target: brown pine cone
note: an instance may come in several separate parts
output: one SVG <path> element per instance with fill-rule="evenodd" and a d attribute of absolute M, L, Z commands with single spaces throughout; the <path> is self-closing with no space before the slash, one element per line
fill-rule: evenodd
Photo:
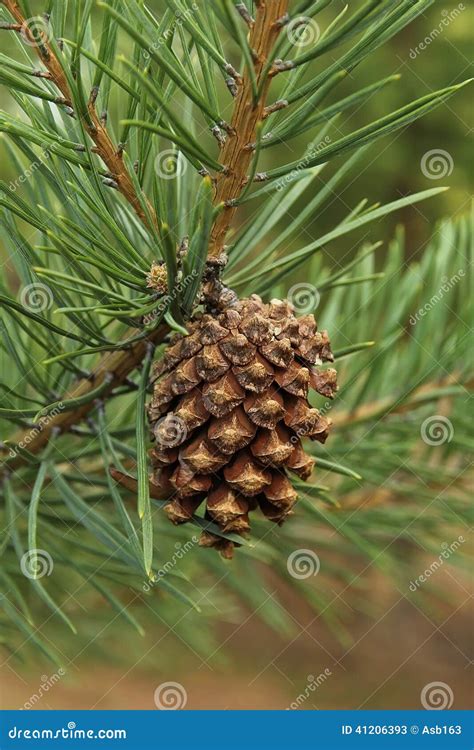
<path fill-rule="evenodd" d="M 206 518 L 218 525 L 223 532 L 242 534 L 250 530 L 249 513 L 259 507 L 265 517 L 280 525 L 291 513 L 298 496 L 287 476 L 291 472 L 305 480 L 310 476 L 315 461 L 302 449 L 301 437 L 325 442 L 331 422 L 308 404 L 309 388 L 331 399 L 337 389 L 335 369 L 318 370 L 315 366 L 333 360 L 327 332 L 318 332 L 313 314 L 296 318 L 290 302 L 275 300 L 266 305 L 256 294 L 215 315 L 204 314 L 188 324 L 189 336 L 176 336 L 153 372 L 154 392 L 149 408 L 150 423 L 156 445 L 152 452 L 153 475 L 151 481 L 171 500 L 165 508 L 172 523 L 187 522 L 206 500 Z M 200 539 L 201 546 L 216 547 L 224 557 L 232 557 L 234 543 L 206 531 Z"/>

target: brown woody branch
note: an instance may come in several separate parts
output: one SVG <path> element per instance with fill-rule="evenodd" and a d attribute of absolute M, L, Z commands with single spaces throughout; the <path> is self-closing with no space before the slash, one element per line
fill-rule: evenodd
<path fill-rule="evenodd" d="M 413 391 L 409 399 L 393 407 L 393 397 L 387 398 L 361 405 L 360 407 L 349 412 L 342 412 L 331 414 L 333 425 L 337 428 L 355 426 L 360 423 L 398 414 L 410 412 L 414 406 L 423 403 L 424 399 L 429 400 L 430 396 L 440 389 L 459 384 L 460 381 L 458 373 L 454 373 L 438 381 L 428 383 L 421 386 Z M 467 390 L 473 390 L 474 386 L 474 377 L 460 384 Z"/>
<path fill-rule="evenodd" d="M 244 75 L 242 83 L 237 92 L 229 134 L 221 149 L 219 161 L 225 168 L 216 178 L 215 205 L 224 204 L 224 208 L 216 219 L 212 230 L 209 251 L 210 258 L 219 256 L 224 246 L 226 236 L 236 211 L 234 202 L 239 196 L 246 183 L 248 171 L 253 157 L 253 145 L 256 139 L 258 123 L 265 119 L 265 106 L 270 80 L 266 70 L 266 64 L 282 26 L 278 22 L 287 12 L 289 0 L 261 0 L 257 8 L 255 20 L 251 26 L 249 45 L 253 55 L 257 86 L 261 92 L 258 102 L 254 101 L 251 78 L 247 70 Z"/>
<path fill-rule="evenodd" d="M 239 196 L 245 184 L 252 157 L 252 145 L 255 140 L 258 123 L 271 113 L 265 103 L 270 81 L 270 76 L 263 83 L 262 78 L 268 58 L 280 30 L 278 22 L 286 13 L 289 0 L 261 0 L 257 8 L 256 19 L 251 27 L 250 46 L 255 54 L 255 67 L 257 82 L 262 94 L 258 102 L 254 102 L 250 76 L 246 73 L 237 93 L 231 124 L 232 130 L 221 150 L 220 163 L 227 168 L 216 177 L 215 204 L 224 203 L 225 207 L 213 226 L 209 251 L 210 257 L 218 256 L 224 245 L 226 235 L 236 210 L 233 203 Z M 100 398 L 105 400 L 141 364 L 149 344 L 157 344 L 163 341 L 168 331 L 167 326 L 161 324 L 149 337 L 131 347 L 104 355 L 88 379 L 84 379 L 64 395 L 64 400 L 85 396 L 109 379 L 109 383 Z M 87 130 L 95 145 L 94 151 L 99 155 L 113 176 L 119 190 L 134 209 L 142 221 L 146 220 L 131 179 L 123 163 L 120 150 L 115 147 L 96 112 L 92 99 L 89 104 L 90 123 L 86 123 Z M 453 375 L 441 381 L 425 385 L 413 392 L 411 400 L 391 409 L 391 399 L 366 404 L 351 412 L 334 414 L 333 419 L 336 426 L 349 426 L 389 414 L 403 413 L 413 408 L 419 398 L 429 397 L 430 392 L 457 382 L 457 376 Z M 61 412 L 49 420 L 45 419 L 37 426 L 16 436 L 15 442 L 26 447 L 30 453 L 36 454 L 44 448 L 53 434 L 66 432 L 85 418 L 95 405 L 92 401 L 75 410 Z M 65 104 L 71 105 L 71 95 L 63 70 L 45 39 L 43 44 L 35 47 L 48 72 L 49 77 L 61 93 Z M 11 28 L 30 34 L 16 0 L 0 0 L 8 9 L 17 23 Z M 8 470 L 24 465 L 24 458 L 18 454 L 5 465 Z M 149 203 L 150 216 L 157 220 Z M 473 380 L 465 386 L 472 389 Z"/>
<path fill-rule="evenodd" d="M 115 146 L 97 113 L 94 104 L 95 97 L 91 96 L 88 106 L 89 121 L 84 120 L 84 125 L 91 139 L 95 145 L 94 152 L 102 159 L 119 191 L 133 208 L 138 216 L 145 225 L 149 223 L 136 192 L 132 179 L 123 162 L 122 150 Z M 41 61 L 49 73 L 49 78 L 62 95 L 62 104 L 72 108 L 72 97 L 68 82 L 57 56 L 52 49 L 45 34 L 41 34 L 41 41 L 37 42 L 16 0 L 0 0 L 16 21 L 14 29 L 20 31 L 31 43 Z M 144 197 L 149 214 L 155 227 L 159 226 L 151 203 Z"/>
<path fill-rule="evenodd" d="M 76 386 L 67 392 L 63 397 L 64 401 L 86 396 L 91 391 L 96 389 L 109 380 L 107 387 L 101 394 L 101 400 L 105 400 L 115 389 L 126 381 L 129 374 L 139 367 L 145 357 L 148 346 L 158 344 L 163 341 L 169 329 L 166 325 L 160 325 L 145 339 L 124 350 L 109 352 L 102 357 L 88 378 L 78 382 Z M 45 417 L 29 430 L 24 430 L 13 438 L 15 444 L 26 449 L 29 453 L 37 454 L 46 446 L 53 435 L 67 432 L 74 426 L 83 420 L 96 405 L 95 400 L 69 411 L 60 411 L 62 406 L 58 405 L 57 413 L 52 418 Z M 25 464 L 25 459 L 20 452 L 5 465 L 6 470 L 15 469 Z M 7 450 L 0 448 L 0 454 Z"/>
<path fill-rule="evenodd" d="M 85 396 L 109 379 L 109 384 L 100 398 L 107 398 L 115 388 L 123 383 L 131 372 L 137 368 L 142 361 L 148 344 L 157 344 L 163 341 L 168 331 L 167 326 L 161 325 L 145 340 L 122 350 L 108 353 L 102 357 L 88 378 L 82 380 L 64 395 L 63 401 Z M 137 196 L 133 182 L 123 162 L 121 149 L 115 146 L 97 113 L 94 105 L 96 92 L 89 99 L 88 109 L 89 121 L 83 123 L 94 145 L 93 150 L 102 160 L 107 167 L 119 191 L 133 208 L 140 219 L 147 225 L 148 220 Z M 17 22 L 12 26 L 14 31 L 19 31 L 29 39 L 46 69 L 48 77 L 61 93 L 63 105 L 71 107 L 72 97 L 65 74 L 55 54 L 44 35 L 37 44 L 16 0 L 0 0 Z M 45 418 L 30 430 L 26 430 L 15 436 L 14 441 L 17 445 L 24 446 L 31 454 L 37 454 L 46 446 L 52 434 L 65 432 L 85 418 L 94 405 L 92 401 L 76 409 L 60 412 L 50 419 Z M 26 463 L 23 456 L 17 453 L 16 457 L 9 461 L 7 465 L 8 470 L 16 468 Z M 157 226 L 156 215 L 150 203 L 144 198 L 153 223 Z"/>

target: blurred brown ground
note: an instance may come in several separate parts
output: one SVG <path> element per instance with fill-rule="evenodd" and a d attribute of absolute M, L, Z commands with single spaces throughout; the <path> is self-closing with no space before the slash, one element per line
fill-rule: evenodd
<path fill-rule="evenodd" d="M 127 642 L 122 644 L 122 656 L 127 662 L 125 667 L 109 666 L 86 657 L 79 662 L 34 705 L 38 709 L 155 709 L 154 692 L 159 684 L 169 681 L 179 682 L 187 692 L 186 709 L 284 709 L 305 692 L 309 675 L 319 676 L 327 668 L 331 673 L 300 705 L 300 709 L 421 709 L 420 692 L 430 682 L 444 682 L 453 692 L 453 709 L 472 708 L 472 615 L 468 588 L 469 578 L 447 567 L 437 575 L 438 594 L 449 593 L 451 602 L 436 606 L 435 613 L 423 614 L 398 591 L 390 590 L 380 574 L 370 574 L 367 590 L 379 603 L 382 615 L 378 621 L 352 611 L 348 602 L 347 624 L 355 645 L 342 647 L 319 621 L 311 623 L 315 616 L 301 608 L 291 613 L 298 623 L 298 633 L 294 639 L 279 638 L 253 618 L 220 626 L 218 642 L 228 658 L 227 664 L 216 666 L 216 653 L 206 663 L 186 647 L 179 648 L 172 636 L 167 636 L 154 646 L 150 634 L 142 640 L 144 660 L 133 667 L 134 659 L 127 659 Z M 20 708 L 38 689 L 45 666 L 25 672 L 18 662 L 10 661 L 10 665 L 0 670 L 0 708 Z M 173 665 L 160 670 L 146 665 L 163 662 L 162 655 L 171 651 Z"/>

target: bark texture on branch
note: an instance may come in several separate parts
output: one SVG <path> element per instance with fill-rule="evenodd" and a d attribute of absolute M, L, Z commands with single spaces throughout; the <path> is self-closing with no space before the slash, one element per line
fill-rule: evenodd
<path fill-rule="evenodd" d="M 267 94 L 271 80 L 266 71 L 266 65 L 276 40 L 281 30 L 281 25 L 277 22 L 286 15 L 289 0 L 262 0 L 257 8 L 255 21 L 250 32 L 249 45 L 254 55 L 254 64 L 257 86 L 262 91 L 258 101 L 254 101 L 251 77 L 246 69 L 242 83 L 238 90 L 231 122 L 231 131 L 222 147 L 219 160 L 226 169 L 216 177 L 215 205 L 223 203 L 225 207 L 219 215 L 212 229 L 209 251 L 210 258 L 219 256 L 224 246 L 226 236 L 237 209 L 232 203 L 238 198 L 246 182 L 248 172 L 253 156 L 252 146 L 255 142 L 258 123 L 263 120 Z"/>
<path fill-rule="evenodd" d="M 88 379 L 83 379 L 64 395 L 64 401 L 86 396 L 89 392 L 98 388 L 109 379 L 109 383 L 101 394 L 100 399 L 105 401 L 112 391 L 124 382 L 132 371 L 139 367 L 143 360 L 149 345 L 157 344 L 163 341 L 168 331 L 168 326 L 161 325 L 148 337 L 126 349 L 109 352 L 102 357 Z M 96 404 L 93 399 L 86 404 L 69 411 L 62 411 L 59 405 L 54 416 L 44 418 L 35 426 L 16 435 L 13 440 L 14 444 L 24 447 L 29 453 L 37 454 L 45 447 L 53 434 L 64 433 L 87 417 Z M 14 469 L 25 464 L 25 459 L 21 454 L 17 454 L 15 458 L 8 461 L 8 469 Z M 0 457 L 2 451 L 0 447 Z"/>
<path fill-rule="evenodd" d="M 115 146 L 95 109 L 92 98 L 88 106 L 89 122 L 84 118 L 84 126 L 95 145 L 94 151 L 102 160 L 106 166 L 119 191 L 133 208 L 138 216 L 144 224 L 148 223 L 147 218 L 137 195 L 133 181 L 123 161 L 121 149 Z M 50 45 L 45 35 L 43 33 L 41 44 L 38 44 L 16 0 L 0 0 L 10 13 L 18 24 L 21 32 L 30 43 L 48 72 L 49 78 L 62 95 L 64 105 L 72 108 L 72 95 L 65 75 L 60 63 Z M 144 199 L 149 214 L 156 228 L 157 220 L 153 207 L 145 197 Z"/>

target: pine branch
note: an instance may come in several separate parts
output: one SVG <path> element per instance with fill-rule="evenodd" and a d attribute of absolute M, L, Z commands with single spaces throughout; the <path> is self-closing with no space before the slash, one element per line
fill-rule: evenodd
<path fill-rule="evenodd" d="M 102 357 L 97 366 L 91 373 L 90 377 L 82 379 L 74 388 L 66 393 L 60 403 L 71 399 L 80 399 L 84 401 L 89 393 L 104 384 L 106 389 L 101 393 L 101 400 L 106 399 L 116 388 L 124 383 L 131 372 L 141 365 L 149 345 L 163 341 L 169 329 L 166 325 L 160 325 L 146 338 L 129 348 L 115 352 L 108 353 Z M 96 399 L 92 399 L 76 409 L 68 411 L 62 411 L 59 405 L 59 412 L 56 416 L 39 421 L 33 429 L 25 430 L 13 437 L 13 442 L 17 445 L 27 444 L 29 454 L 36 455 L 45 447 L 52 436 L 66 432 L 86 418 L 89 413 L 96 405 Z M 7 470 L 15 469 L 25 464 L 25 456 L 20 453 L 6 464 Z M 0 447 L 0 454 L 6 451 L 5 447 Z"/>
<path fill-rule="evenodd" d="M 77 386 L 64 394 L 63 402 L 74 398 L 84 400 L 88 393 L 105 383 L 108 378 L 109 383 L 102 395 L 104 399 L 127 379 L 128 375 L 139 366 L 143 359 L 148 345 L 162 342 L 168 330 L 166 326 L 159 326 L 143 341 L 130 348 L 107 354 L 101 359 L 89 378 L 81 380 Z M 84 125 L 95 145 L 95 151 L 106 165 L 118 189 L 134 209 L 138 217 L 146 224 L 147 218 L 136 192 L 134 184 L 123 162 L 122 151 L 115 147 L 95 108 L 95 101 L 98 91 L 94 90 L 91 95 L 87 107 L 89 121 L 84 117 Z M 0 0 L 18 23 L 14 30 L 25 34 L 48 71 L 49 78 L 61 92 L 64 106 L 72 108 L 72 97 L 67 79 L 56 55 L 46 39 L 42 38 L 40 44 L 34 37 L 16 0 Z M 45 447 L 52 435 L 66 432 L 85 418 L 95 404 L 92 400 L 86 404 L 74 410 L 60 413 L 51 419 L 43 420 L 33 432 L 33 438 L 30 439 L 32 431 L 27 430 L 14 436 L 15 444 L 22 445 L 28 437 L 28 452 L 35 455 Z M 19 452 L 14 459 L 8 462 L 8 470 L 17 468 L 25 463 L 25 456 Z M 150 202 L 144 197 L 149 214 L 157 227 L 156 215 Z M 0 447 L 0 455 L 5 450 Z"/>
<path fill-rule="evenodd" d="M 190 553 L 160 579 L 160 587 L 173 595 L 160 610 L 165 618 L 180 599 L 188 610 L 196 605 L 188 594 L 183 573 L 193 580 L 216 579 L 219 601 L 229 599 L 257 607 L 269 568 L 288 584 L 287 556 L 305 544 L 323 557 L 325 569 L 317 591 L 300 583 L 294 589 L 321 618 L 334 598 L 333 585 L 351 572 L 340 560 L 358 554 L 400 580 L 409 580 L 410 556 L 417 553 L 413 540 L 430 551 L 457 532 L 459 521 L 470 524 L 470 500 L 462 467 L 467 466 L 470 447 L 464 397 L 451 398 L 469 384 L 466 372 L 469 341 L 458 319 L 468 317 L 471 224 L 467 219 L 441 225 L 435 239 L 426 250 L 421 266 L 404 264 L 405 250 L 401 234 L 382 257 L 385 280 L 334 289 L 322 295 L 320 317 L 338 333 L 337 348 L 364 335 L 378 341 L 373 350 L 355 349 L 339 363 L 342 389 L 329 414 L 339 426 L 327 450 L 318 446 L 314 452 L 318 468 L 317 483 L 299 484 L 298 517 L 272 536 L 262 522 L 255 522 L 256 545 L 243 547 L 230 569 L 210 555 Z M 128 407 L 135 398 L 124 398 L 108 416 L 100 406 L 85 427 L 50 443 L 54 450 L 27 466 L 19 480 L 7 477 L 1 489 L 7 501 L 0 509 L 5 534 L 0 543 L 0 583 L 7 593 L 0 600 L 0 624 L 12 625 L 6 642 L 15 649 L 28 640 L 52 659 L 48 644 L 54 623 L 49 623 L 43 640 L 38 623 L 32 624 L 19 599 L 27 586 L 34 586 L 36 616 L 39 596 L 61 626 L 66 623 L 71 576 L 79 575 L 91 588 L 84 596 L 96 596 L 96 588 L 112 607 L 126 587 L 139 595 L 147 578 L 139 528 L 135 514 L 137 449 L 129 441 L 134 432 Z M 27 539 L 34 537 L 40 550 L 48 550 L 54 560 L 54 581 L 26 581 L 19 568 Z M 154 572 L 173 558 L 175 542 L 193 544 L 180 527 L 164 526 L 163 513 L 153 513 L 156 540 Z M 447 415 L 453 426 L 453 438 L 432 448 L 423 441 L 419 429 L 434 412 Z M 405 324 L 409 316 L 439 292 L 440 277 L 451 281 L 448 295 L 438 300 L 410 331 Z M 374 247 L 364 248 L 344 270 L 367 276 L 375 269 Z M 280 606 L 269 604 L 257 612 L 270 626 L 281 632 Z M 136 629 L 135 614 L 146 624 L 139 600 L 130 609 L 116 608 Z M 320 255 L 312 259 L 313 278 L 325 278 Z M 64 541 L 64 529 L 75 523 L 77 532 Z M 46 461 L 48 465 L 40 502 L 36 503 Z M 380 411 L 393 404 L 388 418 L 380 419 Z M 355 608 L 365 600 L 362 589 L 356 596 Z M 74 612 L 74 626 L 81 630 L 80 614 Z M 357 414 L 363 421 L 347 423 L 348 416 Z M 208 522 L 196 516 L 195 523 L 201 528 Z M 430 513 L 419 513 L 424 504 L 430 504 Z M 204 629 L 189 626 L 189 636 Z M 58 603 L 42 598 L 52 592 Z M 164 504 L 151 501 L 154 509 Z M 461 556 L 453 562 L 464 564 Z"/>
<path fill-rule="evenodd" d="M 385 416 L 399 415 L 407 413 L 418 407 L 423 403 L 439 399 L 445 396 L 460 395 L 460 374 L 454 373 L 433 382 L 426 383 L 413 391 L 410 398 L 401 400 L 395 407 L 393 397 L 373 401 L 351 411 L 343 412 L 336 412 L 332 421 L 336 429 L 345 429 L 367 421 L 381 419 Z M 474 390 L 474 378 L 461 383 L 463 388 L 470 391 Z"/>
<path fill-rule="evenodd" d="M 2 467 L 0 518 L 5 532 L 0 540 L 0 581 L 9 596 L 0 597 L 0 625 L 10 624 L 41 648 L 25 608 L 21 591 L 31 585 L 18 571 L 25 544 L 51 551 L 57 568 L 53 589 L 33 579 L 34 593 L 69 627 L 62 606 L 68 603 L 61 584 L 73 574 L 84 577 L 114 607 L 125 583 L 140 593 L 151 571 L 173 554 L 172 543 L 183 539 L 183 530 L 163 525 L 162 494 L 146 482 L 148 444 L 143 411 L 151 344 L 162 343 L 171 328 L 181 332 L 198 303 L 209 243 L 212 255 L 220 256 L 238 206 L 259 201 L 247 224 L 236 230 L 222 282 L 238 288 L 240 297 L 255 293 L 283 298 L 296 269 L 320 291 L 319 322 L 333 332 L 340 386 L 335 403 L 323 407 L 338 428 L 329 446 L 311 447 L 319 471 L 318 484 L 298 484 L 302 512 L 274 540 L 261 523 L 256 547 L 248 546 L 225 579 L 225 590 L 254 607 L 264 587 L 257 559 L 287 577 L 286 555 L 306 541 L 324 548 L 330 534 L 330 553 L 353 554 L 354 549 L 400 571 L 395 543 L 385 555 L 387 533 L 395 539 L 404 525 L 399 519 L 418 515 L 417 503 L 445 481 L 446 494 L 455 468 L 462 470 L 470 446 L 461 394 L 472 385 L 466 373 L 467 340 L 459 320 L 465 316 L 470 228 L 465 220 L 445 224 L 418 268 L 403 266 L 404 250 L 400 235 L 375 263 L 372 242 L 330 269 L 324 259 L 329 244 L 440 191 L 439 187 L 378 206 L 364 199 L 342 216 L 330 201 L 365 151 L 360 145 L 402 127 L 460 88 L 452 86 L 344 136 L 334 134 L 334 116 L 358 104 L 394 77 L 319 106 L 348 72 L 431 4 L 432 0 L 365 3 L 364 9 L 342 24 L 341 13 L 307 54 L 296 56 L 297 68 L 281 83 L 281 100 L 266 102 L 272 71 L 283 80 L 292 45 L 280 29 L 288 20 L 282 0 L 194 4 L 173 0 L 158 19 L 141 3 L 112 0 L 98 4 L 104 16 L 97 52 L 91 38 L 97 18 L 89 3 L 72 2 L 70 19 L 62 3 L 49 4 L 54 32 L 28 44 L 45 64 L 41 71 L 0 54 L 0 82 L 8 87 L 23 119 L 4 112 L 0 124 L 18 178 L 12 187 L 0 182 L 0 216 L 15 276 L 0 283 L 1 414 L 10 451 Z M 376 488 L 394 489 L 405 502 L 376 510 L 375 524 L 364 513 L 344 515 L 345 497 L 362 481 Z M 262 149 L 283 143 L 325 122 L 300 160 L 257 174 Z M 419 426 L 435 409 L 453 419 L 453 434 L 431 463 Z M 16 22 L 0 26 L 29 36 L 19 9 L 29 15 L 29 2 L 0 0 Z M 308 63 L 355 36 L 364 35 L 334 62 L 315 70 Z M 331 224 L 301 247 L 301 229 L 324 208 Z M 207 555 L 188 555 L 193 578 L 216 573 L 219 563 Z M 122 129 L 117 139 L 94 110 L 99 84 L 103 110 L 113 108 Z M 432 541 L 445 519 L 436 509 L 421 519 L 421 533 Z M 181 577 L 175 587 L 172 570 L 159 585 L 194 608 Z M 36 285 L 47 293 L 46 308 L 36 309 L 21 299 L 21 292 Z M 429 314 L 407 326 L 407 316 L 429 300 L 438 300 Z M 221 96 L 236 95 L 231 126 L 220 111 Z M 332 174 L 325 162 L 354 148 L 354 155 Z M 228 62 L 224 47 L 242 56 L 243 80 Z M 116 51 L 119 26 L 127 55 L 125 76 Z M 297 3 L 296 12 L 317 13 L 330 3 Z M 325 612 L 325 580 L 311 606 Z M 467 517 L 457 491 L 451 504 L 459 519 Z M 77 536 L 65 543 L 64 528 L 77 523 Z M 443 304 L 439 277 L 451 280 Z M 281 623 L 268 602 L 262 616 Z M 191 522 L 208 529 L 208 519 L 196 515 Z M 46 592 L 52 590 L 64 599 L 58 606 Z M 138 522 L 135 506 L 127 502 L 138 494 Z"/>
<path fill-rule="evenodd" d="M 123 161 L 123 153 L 120 147 L 116 147 L 112 141 L 102 120 L 97 113 L 95 106 L 98 90 L 93 88 L 87 104 L 87 117 L 82 117 L 84 126 L 95 145 L 94 150 L 107 167 L 111 178 L 119 191 L 133 208 L 137 215 L 145 225 L 149 222 L 137 193 L 132 179 Z M 0 0 L 16 21 L 17 25 L 14 30 L 24 34 L 46 68 L 49 74 L 49 78 L 61 93 L 62 97 L 62 103 L 73 116 L 73 98 L 67 78 L 57 56 L 48 40 L 41 33 L 41 39 L 37 39 L 32 32 L 16 0 Z M 146 202 L 148 214 L 152 217 L 153 225 L 158 229 L 158 223 L 153 207 L 144 195 L 141 199 Z"/>
<path fill-rule="evenodd" d="M 250 20 L 251 28 L 249 44 L 254 63 L 252 74 L 247 68 L 236 97 L 231 123 L 231 129 L 221 150 L 219 161 L 225 168 L 216 178 L 215 205 L 225 205 L 212 227 L 209 251 L 209 257 L 218 257 L 224 247 L 225 239 L 236 210 L 235 202 L 241 194 L 248 178 L 248 170 L 253 158 L 258 125 L 264 120 L 266 97 L 271 80 L 268 74 L 268 60 L 282 27 L 282 21 L 288 9 L 288 0 L 275 0 L 275 2 L 262 1 L 257 6 L 255 21 Z M 255 87 L 259 93 L 256 101 Z"/>
<path fill-rule="evenodd" d="M 257 127 L 264 115 L 266 94 L 271 80 L 268 76 L 268 59 L 281 28 L 279 21 L 285 16 L 289 0 L 279 0 L 273 3 L 260 3 L 257 8 L 256 18 L 252 25 L 249 43 L 254 59 L 255 70 L 252 75 L 247 69 L 238 91 L 231 123 L 230 133 L 221 151 L 220 163 L 226 167 L 216 178 L 215 204 L 225 206 L 217 218 L 212 229 L 208 252 L 209 257 L 220 255 L 227 231 L 236 209 L 232 205 L 232 201 L 238 198 L 245 183 L 253 152 L 251 146 L 256 137 Z M 156 344 L 164 340 L 167 332 L 166 326 L 159 326 L 151 335 L 131 348 L 105 355 L 90 376 L 64 395 L 63 401 L 87 397 L 88 393 L 102 385 L 107 377 L 109 382 L 101 396 L 104 400 L 115 390 L 142 361 L 148 343 Z M 95 142 L 97 151 L 113 175 L 122 193 L 131 204 L 140 218 L 145 221 L 145 216 L 131 179 L 123 163 L 121 152 L 115 149 L 106 130 L 97 115 L 91 98 L 87 107 L 92 121 L 91 125 L 85 123 L 90 136 Z M 88 415 L 94 404 L 94 399 L 75 410 L 60 413 L 52 419 L 44 421 L 40 429 L 28 443 L 28 450 L 33 456 L 43 449 L 52 435 L 66 432 L 78 424 Z M 57 58 L 45 39 L 44 45 L 35 44 L 36 49 L 56 85 L 70 107 L 72 99 L 67 81 Z M 13 0 L 2 0 L 26 34 L 30 33 L 17 3 Z M 7 463 L 10 470 L 25 464 L 25 456 L 20 453 Z M 30 431 L 25 431 L 15 437 L 14 442 L 21 446 Z M 255 101 L 254 82 L 261 90 L 260 97 Z M 150 204 L 149 210 L 156 222 L 156 216 Z"/>

